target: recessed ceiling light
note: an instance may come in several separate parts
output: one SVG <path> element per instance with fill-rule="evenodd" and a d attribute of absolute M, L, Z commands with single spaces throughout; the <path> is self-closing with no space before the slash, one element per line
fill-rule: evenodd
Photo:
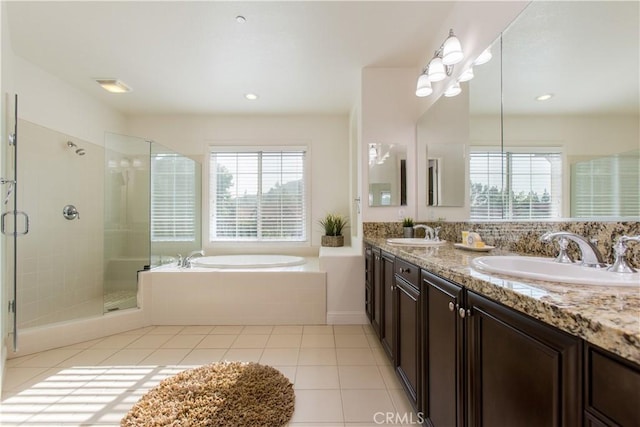
<path fill-rule="evenodd" d="M 109 92 L 114 93 L 126 93 L 132 91 L 132 88 L 127 85 L 123 82 L 117 79 L 96 79 L 96 81 L 101 87 Z"/>
<path fill-rule="evenodd" d="M 548 93 L 539 96 L 535 98 L 538 101 L 545 101 L 551 99 L 554 95 L 550 93 Z"/>
<path fill-rule="evenodd" d="M 244 95 L 247 100 L 249 100 L 254 101 L 258 99 L 258 95 L 257 95 L 253 93 L 248 93 Z"/>
<path fill-rule="evenodd" d="M 237 15 L 239 16 L 235 16 L 237 17 L 235 18 L 238 23 L 242 24 L 246 22 L 246 18 L 244 16 L 240 15 Z"/>

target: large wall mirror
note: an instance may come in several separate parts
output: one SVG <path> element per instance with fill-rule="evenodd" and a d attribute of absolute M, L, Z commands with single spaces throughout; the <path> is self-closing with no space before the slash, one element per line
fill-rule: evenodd
<path fill-rule="evenodd" d="M 407 151 L 406 145 L 398 144 L 376 143 L 371 143 L 368 145 L 369 167 L 368 179 L 369 185 L 369 206 L 398 206 L 407 204 L 407 190 L 406 173 Z"/>
<path fill-rule="evenodd" d="M 639 151 L 640 131 L 639 59 L 640 45 L 639 2 L 604 2 L 532 2 L 493 46 L 494 61 L 477 69 L 469 88 L 471 196 L 471 216 L 484 219 L 587 218 L 619 219 L 640 217 L 640 162 Z M 495 61 L 495 54 L 501 50 L 502 60 Z M 495 89 L 502 79 L 502 91 Z"/>

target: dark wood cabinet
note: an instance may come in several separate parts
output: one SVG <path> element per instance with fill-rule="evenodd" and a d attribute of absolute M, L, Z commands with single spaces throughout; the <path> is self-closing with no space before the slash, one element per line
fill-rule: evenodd
<path fill-rule="evenodd" d="M 379 336 L 379 327 L 374 323 L 373 312 L 374 299 L 373 294 L 374 272 L 374 261 L 373 248 L 368 244 L 365 248 L 365 312 L 367 317 L 375 331 Z"/>
<path fill-rule="evenodd" d="M 423 371 L 423 397 L 422 410 L 426 426 L 464 427 L 465 377 L 464 365 L 463 320 L 458 313 L 463 293 L 462 287 L 422 270 L 422 285 L 424 344 Z"/>
<path fill-rule="evenodd" d="M 468 290 L 466 297 L 465 317 L 467 331 L 468 413 L 467 426 L 517 426 L 521 427 L 558 426 L 572 427 L 582 425 L 581 394 L 581 340 L 552 327 Z"/>
<path fill-rule="evenodd" d="M 396 333 L 396 324 L 395 320 L 396 310 L 396 293 L 394 281 L 394 256 L 385 252 L 381 252 L 380 277 L 381 283 L 380 287 L 381 301 L 381 333 L 380 338 L 383 347 L 392 362 L 395 367 Z"/>
<path fill-rule="evenodd" d="M 396 371 L 414 408 L 419 411 L 421 407 L 421 393 L 422 383 L 421 373 L 422 363 L 421 359 L 422 351 L 421 306 L 419 275 L 419 268 L 402 260 L 396 259 L 395 268 L 395 284 L 397 295 L 397 311 L 396 320 L 397 324 L 396 355 Z"/>
<path fill-rule="evenodd" d="M 600 348 L 587 344 L 585 348 L 584 364 L 585 374 L 584 404 L 585 410 L 585 426 L 613 426 L 617 427 L 640 426 L 640 366 Z"/>
<path fill-rule="evenodd" d="M 409 399 L 424 421 L 424 425 L 432 427 L 492 427 L 497 426 L 544 427 L 640 427 L 640 366 L 585 342 L 581 339 L 434 274 L 377 248 L 372 248 L 373 275 L 367 274 L 373 299 L 371 322 L 377 322 L 382 346 L 388 354 Z"/>

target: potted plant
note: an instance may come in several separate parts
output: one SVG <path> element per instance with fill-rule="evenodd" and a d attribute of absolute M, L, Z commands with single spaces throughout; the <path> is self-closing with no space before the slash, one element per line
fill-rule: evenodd
<path fill-rule="evenodd" d="M 407 217 L 402 220 L 403 226 L 403 237 L 408 238 L 413 238 L 414 236 L 414 222 L 412 218 L 411 217 Z"/>
<path fill-rule="evenodd" d="M 338 214 L 327 214 L 324 218 L 320 219 L 319 223 L 324 229 L 325 234 L 321 237 L 321 245 L 327 247 L 339 247 L 344 246 L 344 237 L 342 234 L 342 230 L 347 226 L 347 218 Z"/>

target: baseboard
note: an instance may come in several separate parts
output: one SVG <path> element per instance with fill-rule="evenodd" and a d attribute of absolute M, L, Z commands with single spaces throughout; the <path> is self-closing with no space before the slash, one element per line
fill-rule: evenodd
<path fill-rule="evenodd" d="M 353 312 L 355 311 L 343 312 L 327 312 L 327 324 L 368 324 L 369 322 L 365 312 L 361 311 Z"/>

